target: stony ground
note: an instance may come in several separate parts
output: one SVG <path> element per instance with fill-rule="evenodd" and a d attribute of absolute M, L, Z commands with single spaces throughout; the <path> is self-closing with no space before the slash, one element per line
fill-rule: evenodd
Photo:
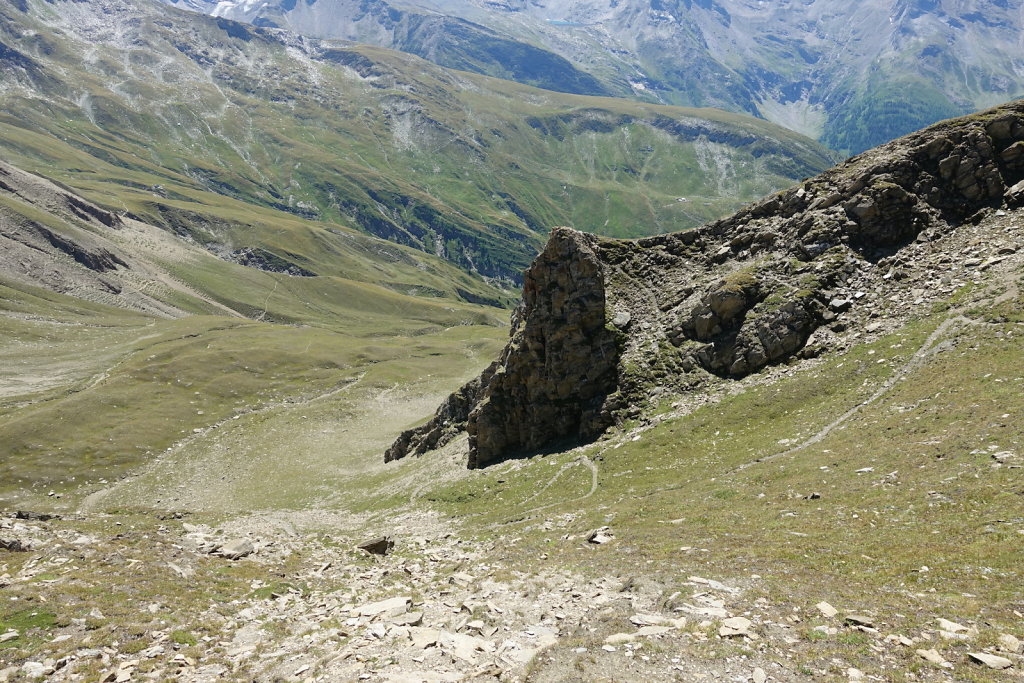
<path fill-rule="evenodd" d="M 366 519 L 323 511 L 262 513 L 216 521 L 189 514 L 98 513 L 46 519 L 28 513 L 0 521 L 0 534 L 8 550 L 0 567 L 5 600 L 24 606 L 1 635 L 0 680 L 109 681 L 153 680 L 368 681 L 555 680 L 676 680 L 782 681 L 816 679 L 883 680 L 957 680 L 955 671 L 971 665 L 980 679 L 1024 678 L 1024 655 L 1016 635 L 981 633 L 978 624 L 933 616 L 924 629 L 900 632 L 886 613 L 856 613 L 824 599 L 797 611 L 756 596 L 760 576 L 722 582 L 711 576 L 680 576 L 674 591 L 643 574 L 585 575 L 550 567 L 538 573 L 500 562 L 516 535 L 485 542 L 461 538 L 457 525 L 435 514 L 410 509 L 388 521 L 393 546 L 382 555 L 357 548 Z M 823 669 L 807 668 L 800 654 L 817 640 L 835 636 L 869 650 L 887 676 L 868 676 L 838 657 Z M 596 555 L 622 541 L 610 527 L 560 537 Z M 556 535 L 572 520 L 563 516 L 537 521 L 539 528 Z"/>
<path fill-rule="evenodd" d="M 93 680 L 567 680 L 638 680 L 786 680 L 863 678 L 842 656 L 808 667 L 801 653 L 820 639 L 835 638 L 869 651 L 891 680 L 961 680 L 965 669 L 980 681 L 1020 677 L 1024 664 L 1018 639 L 1022 629 L 994 632 L 988 624 L 939 611 L 926 616 L 927 628 L 899 630 L 885 610 L 857 613 L 827 594 L 795 611 L 787 601 L 774 602 L 759 591 L 756 574 L 739 581 L 731 571 L 684 576 L 670 586 L 637 573 L 560 571 L 557 563 L 537 573 L 507 560 L 521 530 L 482 543 L 451 519 L 412 506 L 395 516 L 359 515 L 327 510 L 284 511 L 229 517 L 200 513 L 93 512 L 48 520 L 7 518 L 0 522 L 4 608 L 0 676 L 10 679 Z M 596 556 L 624 540 L 614 526 L 600 534 L 579 533 L 572 514 L 543 501 L 520 512 L 534 533 L 544 533 Z M 597 465 L 584 456 L 555 470 L 548 483 L 575 478 L 574 503 L 583 507 L 598 481 Z M 386 530 L 397 544 L 384 558 L 356 549 L 356 544 Z M 1020 467 L 1016 451 L 992 451 L 993 466 Z M 642 427 L 603 448 L 642 438 Z M 780 456 L 808 442 L 780 445 Z M 463 454 L 455 453 L 448 463 L 453 474 Z M 701 548 L 683 547 L 684 554 L 700 553 Z"/>

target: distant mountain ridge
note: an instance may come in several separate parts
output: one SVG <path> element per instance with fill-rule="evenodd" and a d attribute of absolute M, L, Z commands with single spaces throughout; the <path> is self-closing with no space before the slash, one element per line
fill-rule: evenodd
<path fill-rule="evenodd" d="M 827 0 L 764 2 L 756 0 L 417 0 L 391 4 L 384 0 L 248 0 L 213 3 L 185 0 L 206 11 L 244 21 L 286 27 L 304 34 L 369 42 L 408 51 L 449 66 L 516 79 L 515 73 L 495 73 L 495 63 L 512 60 L 512 46 L 487 45 L 494 35 L 565 58 L 575 69 L 593 76 L 604 90 L 616 95 L 688 106 L 713 106 L 757 115 L 818 139 L 833 149 L 858 152 L 935 122 L 1024 95 L 1024 17 L 1021 0 L 872 0 L 840 4 Z M 404 27 L 429 18 L 434 32 L 430 48 Z M 564 74 L 541 86 L 566 90 Z"/>
<path fill-rule="evenodd" d="M 507 79 L 560 92 L 590 95 L 609 95 L 613 92 L 592 75 L 575 66 L 563 56 L 460 17 L 432 11 L 419 12 L 400 9 L 382 0 L 362 0 L 358 3 L 312 2 L 253 0 L 210 2 L 206 0 L 164 0 L 170 4 L 183 8 L 246 22 L 262 27 L 287 28 L 312 37 L 350 40 L 399 50 L 423 57 L 440 65 Z"/>

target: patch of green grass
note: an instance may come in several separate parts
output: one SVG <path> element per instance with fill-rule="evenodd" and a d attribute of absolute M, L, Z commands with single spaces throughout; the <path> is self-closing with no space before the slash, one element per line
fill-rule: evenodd
<path fill-rule="evenodd" d="M 13 630 L 19 633 L 19 637 L 0 644 L 0 648 L 10 648 L 23 646 L 26 640 L 39 639 L 45 637 L 46 632 L 56 627 L 57 618 L 56 614 L 43 607 L 22 608 L 7 612 L 0 617 L 0 635 Z"/>
<path fill-rule="evenodd" d="M 179 629 L 169 632 L 169 638 L 172 643 L 184 646 L 194 646 L 198 644 L 198 638 L 190 631 Z"/>
<path fill-rule="evenodd" d="M 112 481 L 178 444 L 202 440 L 204 429 L 276 419 L 275 411 L 294 410 L 311 399 L 338 393 L 339 400 L 373 386 L 387 391 L 422 378 L 464 374 L 468 356 L 489 357 L 505 335 L 502 329 L 460 326 L 432 329 L 411 341 L 385 329 L 397 316 L 365 321 L 362 327 L 343 333 L 313 327 L 277 325 L 225 318 L 196 316 L 180 320 L 158 322 L 121 317 L 114 310 L 108 324 L 94 315 L 88 324 L 62 325 L 24 322 L 12 328 L 11 364 L 4 366 L 14 380 L 27 375 L 36 378 L 53 372 L 49 390 L 0 400 L 0 426 L 7 446 L 0 495 L 26 497 Z M 302 427 L 301 415 L 296 415 L 296 427 Z M 279 466 L 276 457 L 266 464 Z"/>

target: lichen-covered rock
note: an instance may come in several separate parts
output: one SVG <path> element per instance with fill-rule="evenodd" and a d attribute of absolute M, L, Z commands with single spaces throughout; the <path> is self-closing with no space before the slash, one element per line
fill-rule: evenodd
<path fill-rule="evenodd" d="M 858 156 L 817 177 L 753 205 L 735 215 L 690 231 L 631 241 L 605 239 L 558 227 L 526 275 L 523 304 L 514 316 L 511 339 L 498 360 L 482 376 L 451 396 L 430 423 L 402 435 L 387 453 L 388 460 L 439 446 L 464 429 L 469 435 L 471 468 L 562 442 L 592 439 L 613 423 L 637 415 L 652 399 L 693 390 L 713 380 L 741 378 L 799 354 L 820 328 L 844 329 L 843 316 L 857 315 L 858 297 L 837 295 L 847 282 L 874 272 L 880 295 L 896 301 L 900 296 L 883 290 L 902 277 L 895 265 L 912 266 L 899 254 L 919 241 L 937 239 L 995 207 L 1024 204 L 1024 103 L 1016 102 L 969 117 L 942 123 Z M 884 263 L 890 272 L 876 273 Z"/>

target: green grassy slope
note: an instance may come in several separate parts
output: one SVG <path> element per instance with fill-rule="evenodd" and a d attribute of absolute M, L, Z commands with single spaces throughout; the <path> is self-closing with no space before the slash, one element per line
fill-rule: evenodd
<path fill-rule="evenodd" d="M 330 558 L 347 566 L 368 560 L 349 553 L 350 541 L 385 528 L 397 537 L 396 562 L 421 563 L 435 551 L 416 544 L 417 520 L 439 536 L 450 531 L 475 553 L 471 562 L 450 562 L 434 586 L 416 586 L 428 602 L 437 589 L 449 596 L 457 571 L 506 582 L 518 577 L 570 577 L 572 591 L 614 578 L 622 605 L 607 604 L 530 666 L 535 680 L 565 678 L 564 666 L 588 681 L 622 662 L 600 651 L 606 634 L 634 630 L 627 620 L 641 598 L 655 603 L 660 614 L 681 614 L 709 589 L 692 577 L 708 577 L 730 586 L 729 611 L 753 618 L 761 638 L 749 641 L 715 637 L 721 618 L 690 615 L 682 640 L 644 640 L 636 655 L 723 667 L 747 657 L 786 680 L 846 680 L 849 666 L 882 679 L 913 673 L 922 680 L 1000 680 L 966 655 L 995 645 L 997 635 L 1019 630 L 1024 505 L 1019 472 L 1024 436 L 1016 417 L 1024 408 L 1019 358 L 1024 349 L 1020 271 L 1001 281 L 984 282 L 920 312 L 906 326 L 854 346 L 848 351 L 723 388 L 701 408 L 668 407 L 589 446 L 469 471 L 456 442 L 443 453 L 386 464 L 363 457 L 388 441 L 383 433 L 424 406 L 410 394 L 440 389 L 430 378 L 407 374 L 410 364 L 382 360 L 346 392 L 318 401 L 277 405 L 185 439 L 141 475 L 107 488 L 80 524 L 100 534 L 114 519 L 151 535 L 167 510 L 189 511 L 189 523 L 259 519 L 251 510 L 272 510 L 277 524 L 303 524 L 303 550 L 328 549 Z M 226 580 L 267 565 L 242 563 L 221 570 L 222 583 L 202 572 L 189 585 L 187 606 L 173 615 L 179 620 L 227 589 Z M 110 621 L 96 628 L 120 633 L 131 619 L 103 596 L 77 594 L 78 582 L 54 583 L 76 609 L 52 608 L 59 616 L 101 604 Z M 26 653 L 50 651 L 43 635 L 61 632 L 58 624 L 23 626 L 24 635 L 14 645 Z M 939 617 L 978 628 L 963 641 L 937 635 Z M 430 339 L 415 348 L 435 359 L 429 369 L 441 378 L 453 367 Z M 456 332 L 485 356 L 495 346 L 468 327 Z M 62 487 L 72 508 L 100 484 L 94 477 L 82 488 Z M 950 664 L 949 672 L 926 663 L 914 650 L 936 648 Z M 867 615 L 878 632 L 864 632 L 842 624 L 846 614 Z M 607 525 L 615 539 L 603 546 L 585 542 L 588 531 Z M 815 606 L 823 600 L 839 609 L 839 618 L 825 617 Z M 97 577 L 98 566 L 83 562 L 75 577 Z M 412 392 L 385 391 L 400 376 Z M 3 617 L 12 625 L 25 616 L 12 606 Z M 150 585 L 141 594 L 163 597 L 165 589 Z M 380 596 L 403 590 L 384 582 Z M 312 570 L 324 560 L 303 556 Z M 395 416 L 374 417 L 387 406 Z"/>
<path fill-rule="evenodd" d="M 832 158 L 821 146 L 761 121 L 710 110 L 687 110 L 551 93 L 488 78 L 444 70 L 413 57 L 374 48 L 334 47 L 146 3 L 109 2 L 104 13 L 96 3 L 28 3 L 28 12 L 3 7 L 0 40 L 17 55 L 7 64 L 0 130 L 0 149 L 10 162 L 65 182 L 99 203 L 183 233 L 214 249 L 259 243 L 280 256 L 283 245 L 265 229 L 292 216 L 347 225 L 442 257 L 466 270 L 514 280 L 536 252 L 545 231 L 558 223 L 607 234 L 638 235 L 693 226 L 830 165 Z M 302 244 L 306 258 L 323 262 L 321 245 Z"/>
<path fill-rule="evenodd" d="M 793 613 L 793 649 L 769 650 L 771 657 L 806 676 L 834 673 L 835 656 L 870 674 L 885 676 L 886 665 L 868 645 L 872 640 L 841 630 L 830 635 L 813 629 L 831 624 L 813 605 L 824 599 L 847 613 L 870 613 L 884 635 L 926 632 L 939 617 L 979 624 L 981 636 L 968 642 L 940 640 L 936 645 L 955 666 L 956 680 L 994 680 L 988 671 L 969 663 L 965 653 L 1019 627 L 1024 499 L 1020 471 L 1024 434 L 1016 417 L 1024 410 L 1020 357 L 1024 350 L 1021 280 L 1000 304 L 975 306 L 964 323 L 948 326 L 929 343 L 927 338 L 952 316 L 943 310 L 926 313 L 899 331 L 773 383 L 752 383 L 690 413 L 675 417 L 666 405 L 664 418 L 572 451 L 494 467 L 421 492 L 418 499 L 461 521 L 463 528 L 495 546 L 494 562 L 536 573 L 554 565 L 594 576 L 613 574 L 632 581 L 653 580 L 663 586 L 667 607 L 690 575 L 727 577 L 732 584 L 748 586 L 749 602 L 775 605 L 779 614 Z M 934 351 L 873 402 L 855 411 L 821 440 L 793 450 L 873 394 L 921 349 Z M 888 650 L 897 671 L 933 672 L 909 649 Z M 588 530 L 609 524 L 617 540 L 600 549 L 581 541 Z"/>
<path fill-rule="evenodd" d="M 199 314 L 175 320 L 157 318 L 38 289 L 0 282 L 0 322 L 5 332 L 0 351 L 0 438 L 5 456 L 0 467 L 0 501 L 28 500 L 52 489 L 58 492 L 123 476 L 175 444 L 232 420 L 276 406 L 297 405 L 342 391 L 355 382 L 377 391 L 422 382 L 426 373 L 446 391 L 463 377 L 466 370 L 493 354 L 506 331 L 476 307 L 432 306 L 401 294 L 349 292 L 359 306 L 331 308 L 332 326 L 304 324 L 285 324 Z M 297 304 L 283 292 L 272 295 L 293 315 Z"/>

